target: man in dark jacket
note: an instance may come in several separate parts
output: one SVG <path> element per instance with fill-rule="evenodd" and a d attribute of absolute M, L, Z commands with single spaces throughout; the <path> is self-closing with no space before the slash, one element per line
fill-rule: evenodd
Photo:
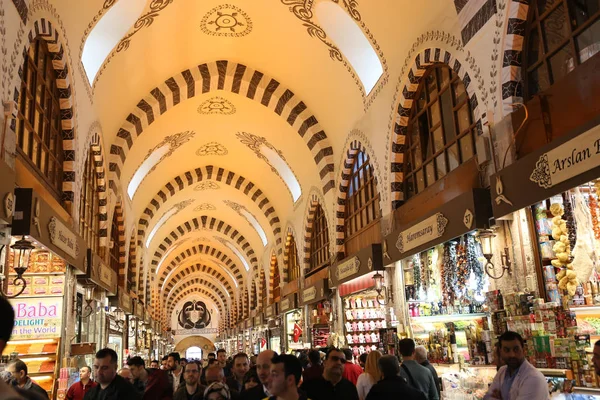
<path fill-rule="evenodd" d="M 404 379 L 398 375 L 400 371 L 400 365 L 397 357 L 392 355 L 385 355 L 380 358 L 378 362 L 379 369 L 382 373 L 382 379 L 372 387 L 365 400 L 386 400 L 391 399 L 416 400 L 428 400 L 424 393 L 408 385 Z"/>
<path fill-rule="evenodd" d="M 303 376 L 303 382 L 307 382 L 311 380 L 320 378 L 323 374 L 323 366 L 321 362 L 321 353 L 317 350 L 312 350 L 308 353 L 308 357 L 310 362 L 310 366 L 305 369 L 302 374 Z"/>
<path fill-rule="evenodd" d="M 19 359 L 15 359 L 8 364 L 6 370 L 12 374 L 13 380 L 13 385 L 25 391 L 33 392 L 47 399 L 48 399 L 48 395 L 46 391 L 31 379 L 28 375 L 28 370 L 27 366 L 23 361 Z"/>
<path fill-rule="evenodd" d="M 133 385 L 139 392 L 143 394 L 143 400 L 171 400 L 173 393 L 168 377 L 167 372 L 157 369 L 146 369 L 144 360 L 141 357 L 137 356 L 129 359 L 127 363 L 134 379 Z"/>
<path fill-rule="evenodd" d="M 199 382 L 201 369 L 199 362 L 195 361 L 190 361 L 184 368 L 184 378 L 185 384 L 180 387 L 175 393 L 172 400 L 202 400 L 206 387 Z"/>
<path fill-rule="evenodd" d="M 415 360 L 421 365 L 425 367 L 432 373 L 437 390 L 439 395 L 441 391 L 441 383 L 436 370 L 427 359 L 427 349 L 423 346 L 417 346 L 415 349 Z"/>
<path fill-rule="evenodd" d="M 260 384 L 253 388 L 241 392 L 241 400 L 262 400 L 271 395 L 268 390 L 268 386 L 271 370 L 272 361 L 273 357 L 277 356 L 277 353 L 271 350 L 265 350 L 258 355 L 257 360 L 257 372 L 260 382 Z"/>
<path fill-rule="evenodd" d="M 108 348 L 100 349 L 96 354 L 93 366 L 98 385 L 92 389 L 85 395 L 84 400 L 142 400 L 142 394 L 137 391 L 134 386 L 123 378 L 117 375 L 118 363 L 118 358 L 115 351 Z"/>
<path fill-rule="evenodd" d="M 343 373 L 346 362 L 346 358 L 344 352 L 336 348 L 331 348 L 328 353 L 324 365 L 324 372 L 322 377 L 303 383 L 301 388 L 307 395 L 307 397 L 313 400 L 358 400 L 359 398 L 356 387 L 348 380 L 343 377 Z"/>

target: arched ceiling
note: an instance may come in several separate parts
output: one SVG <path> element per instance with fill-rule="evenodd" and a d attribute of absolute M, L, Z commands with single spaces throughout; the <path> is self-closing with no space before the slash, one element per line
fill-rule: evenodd
<path fill-rule="evenodd" d="M 388 0 L 372 1 L 322 0 L 220 1 L 148 0 L 143 18 L 126 34 L 127 43 L 113 49 L 88 92 L 102 127 L 108 168 L 108 188 L 122 197 L 136 229 L 138 257 L 142 257 L 151 277 L 153 298 L 159 301 L 163 320 L 169 321 L 175 303 L 195 290 L 211 300 L 225 316 L 238 293 L 247 288 L 270 257 L 264 252 L 273 250 L 280 256 L 284 248 L 283 225 L 302 211 L 311 188 L 318 188 L 325 197 L 334 195 L 334 164 L 338 161 L 347 135 L 376 99 L 382 97 L 382 86 L 397 74 L 417 36 L 434 27 L 455 33 L 457 26 L 456 11 L 451 0 Z M 346 59 L 332 60 L 329 46 L 320 39 L 318 21 L 311 10 L 321 1 L 334 1 L 352 15 L 379 55 L 386 71 L 370 96 L 366 97 Z M 91 0 L 83 2 L 53 0 L 69 32 L 71 43 L 80 43 L 79 51 L 96 21 L 107 11 L 103 7 L 122 0 Z M 298 203 L 271 162 L 256 152 L 261 145 L 269 148 L 284 158 L 303 191 Z M 170 150 L 143 179 L 132 199 L 128 195 L 128 186 L 139 167 L 162 145 L 171 145 Z M 247 216 L 251 215 L 264 231 L 267 246 Z M 391 105 L 391 89 L 382 102 L 386 116 Z M 156 230 L 147 247 L 148 235 Z"/>

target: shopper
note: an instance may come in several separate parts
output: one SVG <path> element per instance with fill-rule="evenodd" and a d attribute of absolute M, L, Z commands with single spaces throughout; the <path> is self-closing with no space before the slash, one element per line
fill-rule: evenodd
<path fill-rule="evenodd" d="M 248 392 L 248 391 L 260 386 L 261 384 L 257 374 L 256 367 L 251 367 L 247 373 L 245 375 L 243 380 L 242 391 L 242 395 Z"/>
<path fill-rule="evenodd" d="M 524 340 L 517 332 L 507 331 L 499 337 L 500 349 L 500 355 L 505 365 L 499 369 L 484 399 L 487 400 L 507 400 L 526 399 L 545 400 L 549 399 L 549 393 L 547 384 L 544 375 L 540 372 L 526 360 L 523 349 Z"/>
<path fill-rule="evenodd" d="M 161 367 L 159 367 L 163 370 L 168 370 L 167 364 L 168 362 L 168 356 L 164 356 L 161 361 Z"/>
<path fill-rule="evenodd" d="M 309 381 L 302 384 L 302 390 L 306 393 L 307 397 L 313 400 L 359 400 L 356 388 L 349 380 L 343 378 L 344 367 L 346 363 L 345 353 L 341 350 L 336 348 L 330 348 L 325 360 L 323 374 L 320 378 Z"/>
<path fill-rule="evenodd" d="M 223 369 L 226 377 L 228 377 L 231 375 L 231 371 L 228 366 L 227 363 L 227 354 L 225 350 L 224 349 L 221 349 L 217 350 L 217 359 L 219 363 Z"/>
<path fill-rule="evenodd" d="M 348 347 L 343 350 L 346 358 L 346 362 L 344 370 L 343 377 L 350 381 L 353 385 L 357 385 L 358 378 L 363 372 L 362 368 L 358 365 L 352 362 L 353 356 L 352 351 Z"/>
<path fill-rule="evenodd" d="M 596 374 L 600 376 L 600 340 L 599 340 L 597 341 L 596 341 L 594 346 L 593 349 L 593 353 L 592 360 Z"/>
<path fill-rule="evenodd" d="M 273 395 L 268 398 L 271 400 L 292 400 L 307 399 L 305 395 L 299 393 L 298 387 L 302 374 L 302 366 L 299 359 L 292 355 L 279 355 L 272 359 L 271 373 L 269 389 Z"/>
<path fill-rule="evenodd" d="M 173 393 L 176 392 L 180 385 L 183 381 L 182 376 L 183 378 L 183 370 L 180 364 L 181 359 L 179 353 L 173 352 L 168 355 L 167 364 L 167 368 L 169 371 L 170 381 L 172 388 Z"/>
<path fill-rule="evenodd" d="M 400 372 L 401 376 L 407 381 L 409 385 L 422 391 L 427 396 L 428 400 L 439 400 L 439 395 L 434 380 L 433 376 L 429 370 L 418 363 L 415 359 L 415 350 L 416 346 L 414 340 L 410 338 L 399 340 L 399 349 L 403 359 Z"/>
<path fill-rule="evenodd" d="M 223 369 L 219 366 L 218 362 L 209 367 L 206 372 L 206 376 L 207 386 L 209 386 L 214 383 L 221 383 L 225 384 L 226 380 Z M 227 386 L 232 400 L 238 400 L 240 397 L 240 393 L 236 390 L 232 389 L 228 386 Z"/>
<path fill-rule="evenodd" d="M 84 400 L 142 400 L 142 395 L 134 387 L 132 384 L 117 374 L 118 357 L 115 351 L 109 348 L 105 348 L 98 351 L 95 356 L 95 360 L 93 365 L 95 377 L 98 385 L 93 388 L 85 395 Z"/>
<path fill-rule="evenodd" d="M 13 385 L 18 387 L 23 390 L 27 392 L 32 392 L 48 400 L 48 395 L 46 390 L 45 390 L 32 380 L 28 375 L 28 369 L 27 365 L 23 361 L 19 359 L 15 359 L 8 363 L 6 369 L 12 376 L 12 381 Z"/>
<path fill-rule="evenodd" d="M 421 365 L 428 369 L 431 373 L 434 379 L 435 385 L 439 395 L 441 392 L 441 383 L 436 370 L 433 366 L 429 361 L 427 357 L 427 349 L 423 346 L 416 346 L 415 351 L 415 360 Z"/>
<path fill-rule="evenodd" d="M 364 371 L 365 367 L 367 361 L 368 353 L 365 352 L 365 353 L 360 354 L 359 359 L 358 357 L 360 367 L 363 368 Z"/>
<path fill-rule="evenodd" d="M 404 379 L 399 375 L 400 369 L 400 365 L 397 357 L 392 355 L 386 355 L 380 357 L 378 361 L 378 367 L 383 378 L 371 388 L 365 400 L 387 400 L 392 399 L 415 400 L 427 400 L 426 395 L 419 390 L 408 385 Z M 367 368 L 369 365 L 370 354 L 367 363 Z"/>
<path fill-rule="evenodd" d="M 265 350 L 258 355 L 256 371 L 261 384 L 254 388 L 241 393 L 241 400 L 262 400 L 271 395 L 269 392 L 268 387 L 273 356 L 274 358 L 278 354 L 271 350 Z"/>
<path fill-rule="evenodd" d="M 227 385 L 223 383 L 216 382 L 207 387 L 204 393 L 204 400 L 228 400 L 232 399 L 230 391 Z"/>
<path fill-rule="evenodd" d="M 310 362 L 310 366 L 306 368 L 303 372 L 303 382 L 307 382 L 314 379 L 317 379 L 323 375 L 323 366 L 321 362 L 321 353 L 317 350 L 312 350 L 308 353 L 308 357 Z"/>
<path fill-rule="evenodd" d="M 250 368 L 255 368 L 257 364 L 257 355 L 253 355 L 255 354 L 251 355 L 249 359 L 250 363 Z"/>
<path fill-rule="evenodd" d="M 199 362 L 191 361 L 184 368 L 184 377 L 185 385 L 181 386 L 175 393 L 172 400 L 202 400 L 203 398 L 206 387 L 199 382 L 201 369 Z"/>
<path fill-rule="evenodd" d="M 239 353 L 234 356 L 233 360 L 233 364 L 232 375 L 228 378 L 226 382 L 230 389 L 235 390 L 238 392 L 241 392 L 243 387 L 243 380 L 245 375 L 249 369 L 249 359 L 246 353 Z"/>
<path fill-rule="evenodd" d="M 133 384 L 134 383 L 134 379 L 130 369 L 127 367 L 122 367 L 117 373 L 117 374 L 129 382 Z"/>
<path fill-rule="evenodd" d="M 360 375 L 357 382 L 357 389 L 360 400 L 364 400 L 374 384 L 376 384 L 381 378 L 381 372 L 378 365 L 378 361 L 382 356 L 379 351 L 373 350 L 368 354 L 367 359 L 365 365 L 365 372 Z"/>
<path fill-rule="evenodd" d="M 88 365 L 80 368 L 79 372 L 80 380 L 71 385 L 67 392 L 66 396 L 66 400 L 82 400 L 89 390 L 98 384 L 91 379 L 91 369 Z"/>
<path fill-rule="evenodd" d="M 150 366 L 150 368 L 157 369 L 159 368 L 159 361 L 157 360 L 152 360 Z"/>
<path fill-rule="evenodd" d="M 167 372 L 157 369 L 146 369 L 144 360 L 141 357 L 137 356 L 128 360 L 127 363 L 130 369 L 134 379 L 134 385 L 143 395 L 143 400 L 168 400 L 172 398 L 173 394 L 172 388 L 168 376 Z"/>
<path fill-rule="evenodd" d="M 180 366 L 182 367 L 182 371 L 183 370 L 189 361 L 188 362 L 187 358 L 181 358 L 180 361 Z"/>

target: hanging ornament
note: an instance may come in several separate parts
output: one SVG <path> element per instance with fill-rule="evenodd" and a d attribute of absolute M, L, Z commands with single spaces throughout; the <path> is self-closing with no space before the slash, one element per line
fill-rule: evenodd
<path fill-rule="evenodd" d="M 484 280 L 484 274 L 483 267 L 478 257 L 478 253 L 476 248 L 477 244 L 474 237 L 471 235 L 467 235 L 467 262 L 469 269 L 474 275 L 476 280 L 477 288 L 476 290 L 478 294 L 482 294 L 483 290 Z"/>
<path fill-rule="evenodd" d="M 446 306 L 453 304 L 456 298 L 456 292 L 458 288 L 456 274 L 456 266 L 457 262 L 456 245 L 454 242 L 447 242 L 444 246 L 443 272 L 442 279 L 444 287 L 443 292 L 443 301 Z"/>
<path fill-rule="evenodd" d="M 448 296 L 450 291 L 449 288 L 448 266 L 450 262 L 449 246 L 446 242 L 443 247 L 442 262 L 440 268 L 441 284 L 442 300 L 444 305 L 448 305 Z"/>
<path fill-rule="evenodd" d="M 461 239 L 461 243 L 457 245 L 456 251 L 457 257 L 456 269 L 457 283 L 457 291 L 463 294 L 466 292 L 466 286 L 469 275 L 468 265 L 467 260 L 466 250 L 462 237 Z"/>
<path fill-rule="evenodd" d="M 551 205 L 550 210 L 553 216 L 552 223 L 552 238 L 556 241 L 553 248 L 556 258 L 551 261 L 552 265 L 556 268 L 562 268 L 556 277 L 559 282 L 558 286 L 560 290 L 567 290 L 569 296 L 574 297 L 578 283 L 576 274 L 573 270 L 573 266 L 571 263 L 571 248 L 568 233 L 567 223 L 562 217 L 564 214 L 564 209 L 560 204 L 555 203 Z"/>
<path fill-rule="evenodd" d="M 576 240 L 576 229 L 574 217 L 572 203 L 571 205 L 570 197 L 568 193 L 562 193 L 563 200 L 563 204 L 564 210 L 563 219 L 566 221 L 569 241 L 571 249 L 575 248 Z"/>
<path fill-rule="evenodd" d="M 589 196 L 589 205 L 592 222 L 594 234 L 594 237 L 598 240 L 600 240 L 600 224 L 598 218 L 599 209 L 598 207 L 598 203 L 596 199 L 592 193 L 590 193 Z"/>
<path fill-rule="evenodd" d="M 420 255 L 416 253 L 413 257 L 413 271 L 414 281 L 415 295 L 415 299 L 419 299 L 419 294 L 421 287 L 422 283 L 421 282 L 421 266 Z"/>

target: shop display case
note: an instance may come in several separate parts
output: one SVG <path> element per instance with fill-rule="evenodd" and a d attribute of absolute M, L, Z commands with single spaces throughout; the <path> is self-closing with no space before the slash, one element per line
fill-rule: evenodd
<path fill-rule="evenodd" d="M 369 290 L 343 298 L 344 322 L 344 328 L 346 341 L 356 357 L 363 353 L 379 349 L 380 341 L 380 330 L 385 329 L 389 327 L 389 322 L 386 316 L 386 307 L 382 306 L 377 300 L 377 293 L 371 290 Z"/>

